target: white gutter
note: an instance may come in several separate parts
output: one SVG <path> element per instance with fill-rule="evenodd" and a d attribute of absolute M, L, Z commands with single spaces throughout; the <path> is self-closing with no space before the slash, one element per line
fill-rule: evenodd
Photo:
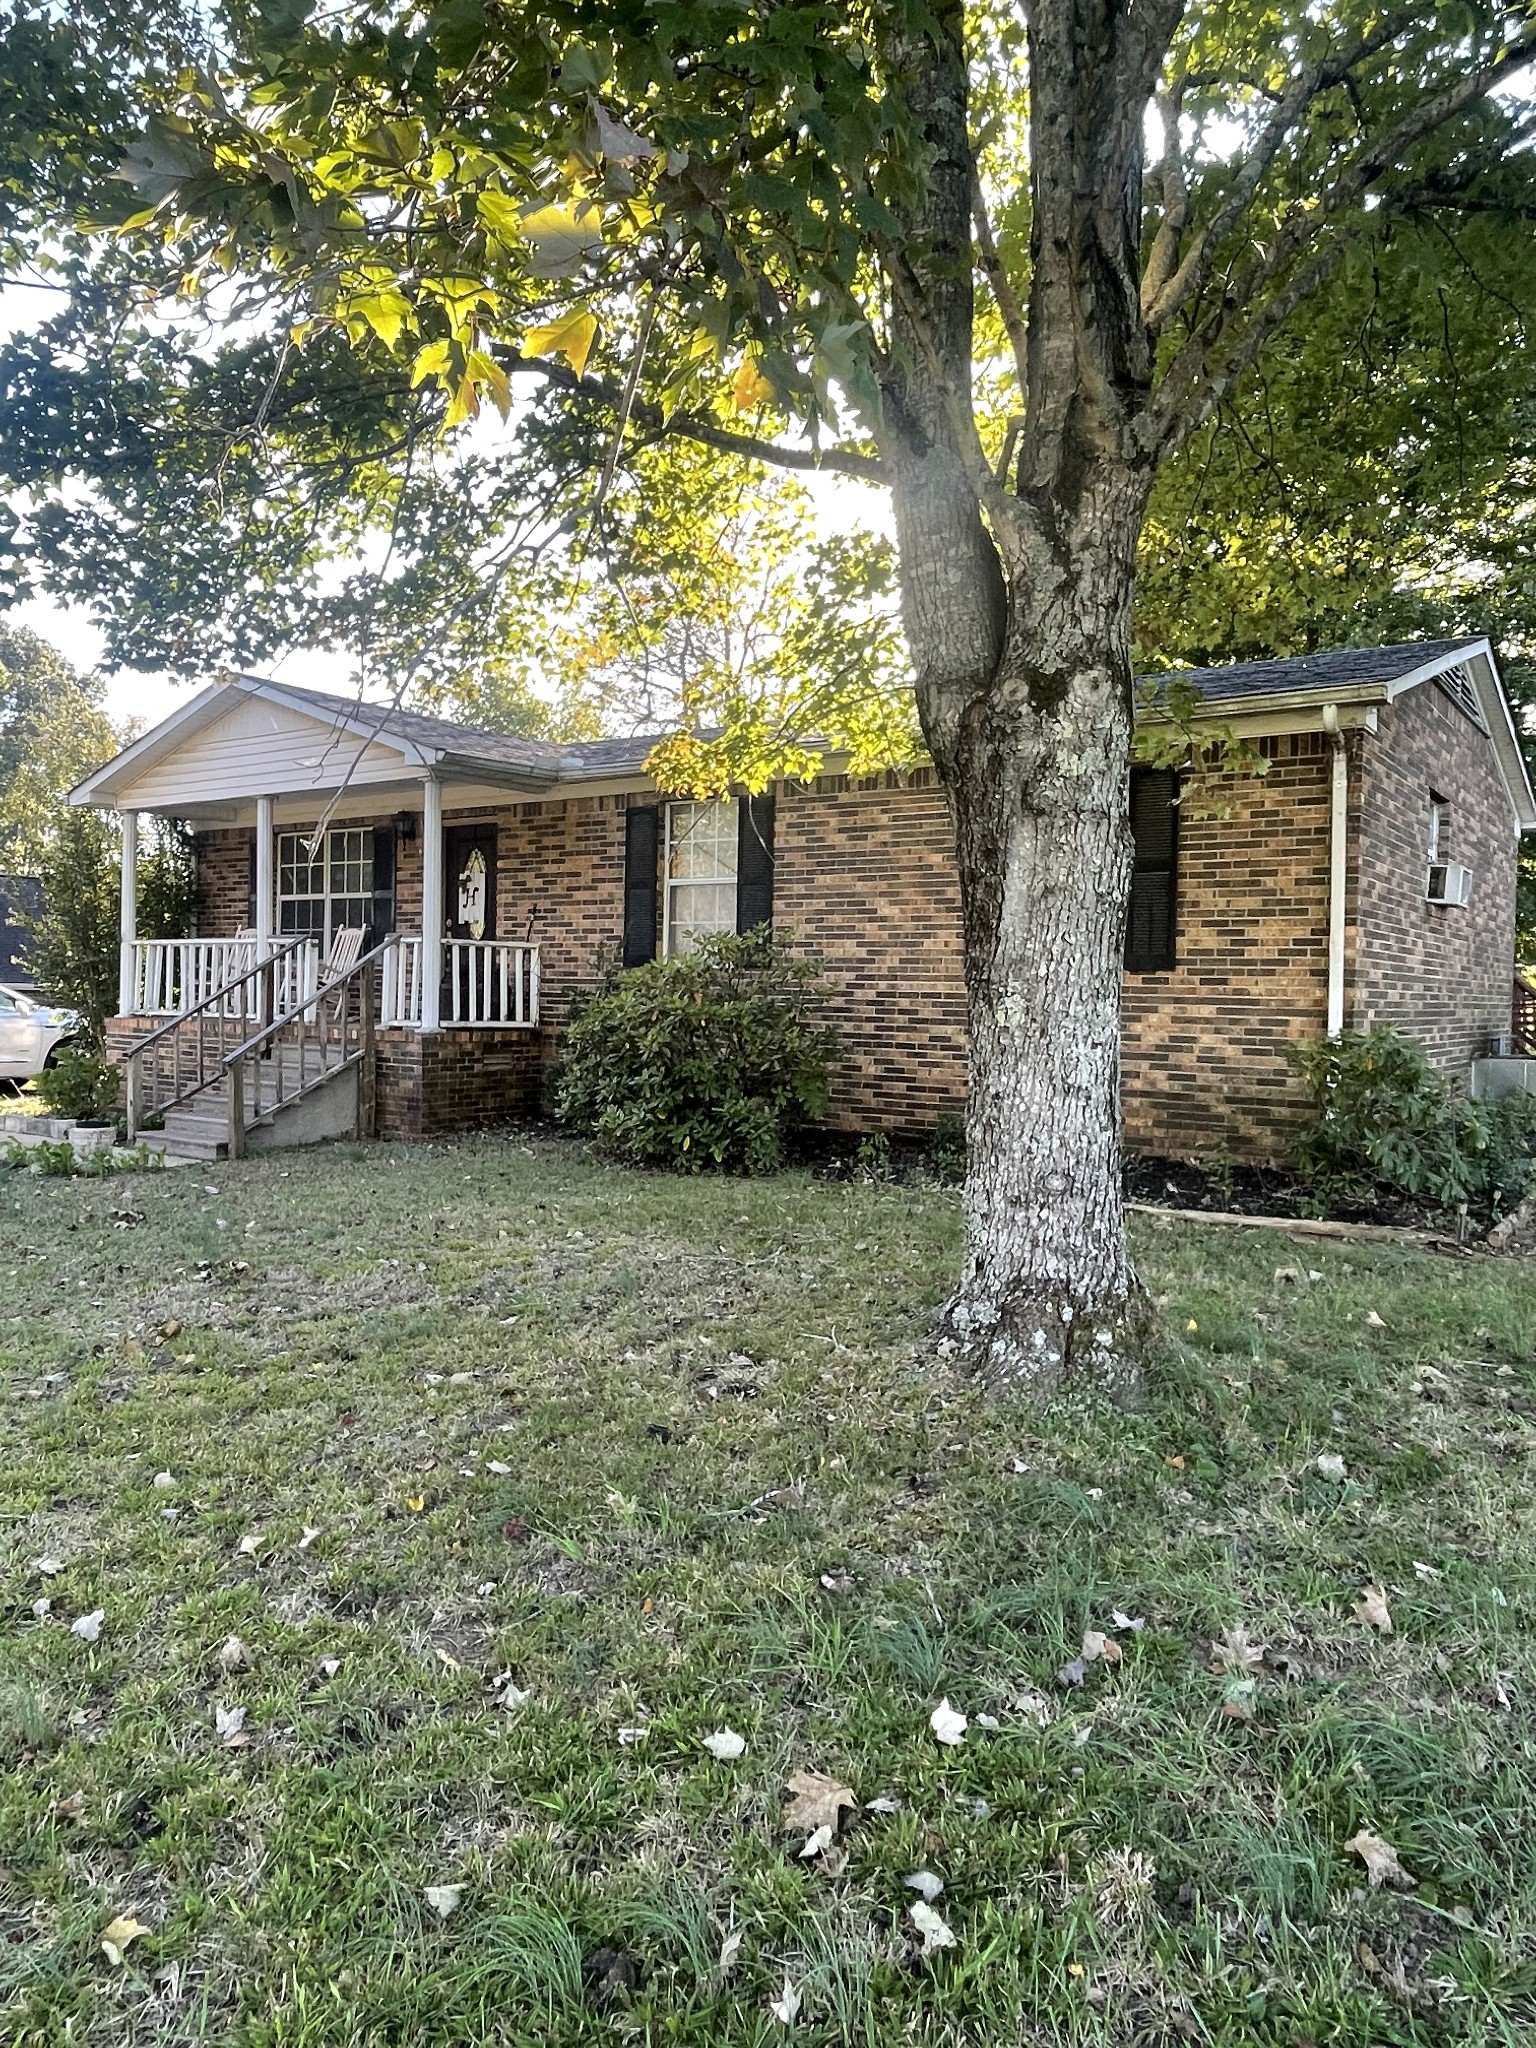
<path fill-rule="evenodd" d="M 1342 1035 L 1345 1022 L 1345 959 L 1347 882 L 1348 768 L 1347 744 L 1340 729 L 1339 711 L 1336 703 L 1327 703 L 1322 710 L 1323 729 L 1330 737 L 1332 754 L 1330 838 L 1330 872 L 1327 985 L 1327 1036 L 1332 1039 Z"/>

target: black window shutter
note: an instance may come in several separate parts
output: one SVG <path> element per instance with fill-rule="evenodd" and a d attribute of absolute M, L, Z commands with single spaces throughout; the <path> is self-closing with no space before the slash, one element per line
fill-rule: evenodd
<path fill-rule="evenodd" d="M 372 872 L 373 882 L 370 927 L 367 941 L 370 948 L 378 944 L 395 929 L 395 874 L 396 834 L 394 825 L 375 827 L 372 832 Z"/>
<path fill-rule="evenodd" d="M 625 967 L 636 966 L 657 957 L 658 868 L 660 811 L 658 806 L 631 806 L 626 812 L 625 837 L 624 920 L 622 962 Z"/>
<path fill-rule="evenodd" d="M 1176 887 L 1178 824 L 1178 777 L 1174 770 L 1135 768 L 1131 771 L 1130 814 L 1134 846 L 1133 867 L 1124 964 L 1129 971 L 1154 972 L 1171 970 L 1176 964 Z"/>
<path fill-rule="evenodd" d="M 258 922 L 258 833 L 253 830 L 248 849 L 249 856 L 248 875 L 248 903 L 247 928 L 254 930 Z"/>
<path fill-rule="evenodd" d="M 773 922 L 775 799 L 772 790 L 759 795 L 739 799 L 737 902 L 736 930 L 739 934 Z"/>

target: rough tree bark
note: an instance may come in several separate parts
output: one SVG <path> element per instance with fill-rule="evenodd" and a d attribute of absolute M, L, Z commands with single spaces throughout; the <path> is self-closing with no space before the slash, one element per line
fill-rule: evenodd
<path fill-rule="evenodd" d="M 967 1362 L 987 1383 L 1045 1390 L 1079 1373 L 1123 1395 L 1135 1391 L 1148 1316 L 1128 1252 L 1120 1177 L 1120 989 L 1129 871 L 1128 774 L 1132 719 L 1130 633 L 1135 551 L 1154 468 L 1148 417 L 1153 348 L 1139 309 L 1141 118 L 1180 8 L 1171 0 L 1038 0 L 1028 9 L 1032 100 L 1032 272 L 1025 357 L 1027 412 L 1013 476 L 988 474 L 971 415 L 973 194 L 961 9 L 943 8 L 934 35 L 901 59 L 910 103 L 933 152 L 922 211 L 892 263 L 892 350 L 885 388 L 886 456 L 892 467 L 907 628 L 925 734 L 951 801 L 961 882 L 970 1045 L 965 1266 L 943 1322 Z"/>

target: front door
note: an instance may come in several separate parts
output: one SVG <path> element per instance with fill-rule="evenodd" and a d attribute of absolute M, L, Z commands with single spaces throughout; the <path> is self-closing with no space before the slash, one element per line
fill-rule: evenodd
<path fill-rule="evenodd" d="M 497 827 L 493 820 L 444 828 L 445 928 L 448 941 L 472 942 L 496 938 L 497 859 Z M 499 978 L 492 949 L 472 943 L 446 945 L 441 1010 L 443 1023 L 496 1021 L 501 1016 Z"/>

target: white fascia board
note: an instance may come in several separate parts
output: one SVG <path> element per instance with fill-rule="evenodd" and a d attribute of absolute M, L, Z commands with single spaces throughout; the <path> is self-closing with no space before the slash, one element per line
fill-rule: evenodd
<path fill-rule="evenodd" d="M 1515 723 L 1512 708 L 1489 641 L 1481 641 L 1472 674 L 1500 775 L 1505 784 L 1520 834 L 1536 830 L 1536 797 Z"/>
<path fill-rule="evenodd" d="M 68 792 L 68 803 L 78 807 L 115 808 L 111 789 L 127 772 L 139 770 L 160 755 L 168 746 L 196 731 L 201 724 L 211 722 L 212 716 L 227 702 L 232 683 L 222 682 L 211 684 L 84 779 Z"/>
<path fill-rule="evenodd" d="M 1426 681 L 1431 680 L 1454 666 L 1471 661 L 1480 656 L 1491 660 L 1491 646 L 1486 636 L 1457 643 L 1450 653 L 1443 654 L 1392 680 L 1386 686 L 1387 701 L 1392 701 L 1398 696 Z"/>

